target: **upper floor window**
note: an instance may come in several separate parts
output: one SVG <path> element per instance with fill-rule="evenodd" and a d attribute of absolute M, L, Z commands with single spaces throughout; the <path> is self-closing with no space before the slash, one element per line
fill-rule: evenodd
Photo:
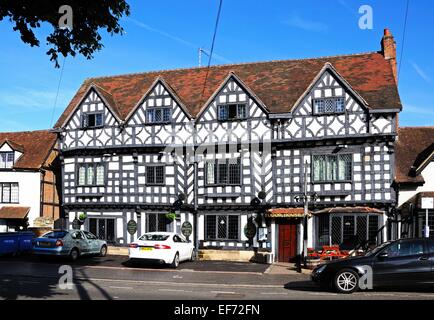
<path fill-rule="evenodd" d="M 18 183 L 0 183 L 0 203 L 19 203 L 19 188 Z"/>
<path fill-rule="evenodd" d="M 14 163 L 14 152 L 1 152 L 0 155 L 0 169 L 8 168 L 12 168 Z"/>
<path fill-rule="evenodd" d="M 314 182 L 319 182 L 348 181 L 352 180 L 352 156 L 349 154 L 344 154 L 340 155 L 313 155 L 313 178 Z"/>
<path fill-rule="evenodd" d="M 335 98 L 314 99 L 313 101 L 314 109 L 314 113 L 317 114 L 340 113 L 346 112 L 345 111 L 345 101 L 344 97 L 333 97 Z"/>
<path fill-rule="evenodd" d="M 102 164 L 87 163 L 79 165 L 78 172 L 78 186 L 103 186 L 105 183 L 105 166 Z"/>
<path fill-rule="evenodd" d="M 218 119 L 223 121 L 227 120 L 240 119 L 245 119 L 247 116 L 247 111 L 246 104 L 228 104 L 224 105 L 218 105 Z"/>
<path fill-rule="evenodd" d="M 146 166 L 146 183 L 152 185 L 160 185 L 164 184 L 164 166 L 160 165 L 156 166 Z"/>
<path fill-rule="evenodd" d="M 226 161 L 221 160 L 217 160 L 214 162 L 206 162 L 206 183 L 209 185 L 239 185 L 241 182 L 241 166 L 240 159 L 238 158 L 236 159 L 226 159 Z"/>
<path fill-rule="evenodd" d="M 163 107 L 161 108 L 157 108 L 147 109 L 146 112 L 146 122 L 149 123 L 165 123 L 170 122 L 171 118 L 171 108 L 169 107 Z"/>
<path fill-rule="evenodd" d="M 82 115 L 82 128 L 94 128 L 103 126 L 103 114 L 102 112 L 100 113 L 89 113 Z"/>

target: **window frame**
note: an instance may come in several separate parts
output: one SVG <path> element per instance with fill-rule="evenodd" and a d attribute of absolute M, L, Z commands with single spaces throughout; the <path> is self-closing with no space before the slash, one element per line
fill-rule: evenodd
<path fill-rule="evenodd" d="M 18 204 L 20 203 L 19 198 L 20 200 L 19 183 L 17 182 L 0 182 L 0 203 L 7 204 Z M 4 201 L 3 196 L 3 191 L 4 185 L 8 185 L 9 187 L 9 201 Z M 12 201 L 12 185 L 16 185 L 17 191 L 17 197 L 16 201 Z"/>
<path fill-rule="evenodd" d="M 91 129 L 100 128 L 104 127 L 104 122 L 105 118 L 104 111 L 94 111 L 90 112 L 84 112 L 81 117 L 81 129 Z M 91 126 L 89 124 L 89 116 L 95 116 L 95 125 Z M 101 115 L 101 124 L 99 125 L 97 125 L 96 120 L 97 115 Z M 83 124 L 86 123 L 86 125 Z"/>
<path fill-rule="evenodd" d="M 6 161 L 4 163 L 4 167 L 0 167 L 0 170 L 5 170 L 12 169 L 15 163 L 15 151 L 1 151 L 0 154 L 0 158 L 1 160 L 1 157 L 4 153 L 6 156 Z M 6 165 L 11 162 L 8 161 L 8 157 L 11 153 L 12 155 L 13 160 L 12 158 L 11 166 L 9 167 Z M 2 163 L 0 160 L 0 165 Z"/>
<path fill-rule="evenodd" d="M 205 227 L 204 234 L 204 241 L 224 241 L 237 242 L 241 241 L 241 215 L 233 213 L 229 213 L 225 214 L 209 214 L 205 215 L 204 223 Z M 218 237 L 218 221 L 220 216 L 224 216 L 227 217 L 226 233 L 226 237 L 222 238 Z M 229 223 L 230 219 L 228 217 L 233 216 L 237 217 L 237 238 L 229 238 Z M 212 238 L 208 236 L 208 228 L 207 224 L 208 222 L 208 218 L 212 216 L 215 217 L 215 227 L 214 225 L 215 236 L 216 237 Z"/>
<path fill-rule="evenodd" d="M 217 159 L 212 162 L 210 160 L 206 160 L 205 163 L 204 170 L 205 182 L 205 186 L 209 187 L 216 186 L 241 186 L 242 182 L 242 172 L 241 157 L 237 157 L 237 164 L 239 167 L 239 183 L 230 183 L 230 169 L 229 171 L 230 165 L 230 161 L 235 159 L 236 158 L 230 159 L 225 159 L 225 163 L 221 163 L 221 159 Z M 226 176 L 227 182 L 225 183 L 217 182 L 221 180 L 219 177 L 220 175 L 220 169 L 219 164 L 224 164 L 226 167 Z M 208 179 L 208 164 L 213 164 L 214 166 L 214 183 L 210 183 Z"/>
<path fill-rule="evenodd" d="M 146 164 L 145 167 L 145 178 L 146 180 L 145 185 L 150 186 L 163 186 L 165 185 L 166 177 L 166 169 L 165 171 L 166 166 L 162 164 Z M 162 179 L 163 179 L 161 183 L 157 182 L 156 180 L 157 176 L 156 169 L 157 167 L 161 167 L 163 168 Z M 149 182 L 148 179 L 148 171 L 151 167 L 152 168 L 154 176 L 154 182 Z"/>
<path fill-rule="evenodd" d="M 313 114 L 316 115 L 330 115 L 337 114 L 341 115 L 346 113 L 346 107 L 345 96 L 333 96 L 331 97 L 317 98 L 313 98 L 312 101 L 312 106 Z M 318 112 L 317 107 L 316 109 L 315 102 L 317 101 L 323 101 L 324 107 L 324 112 Z M 326 111 L 326 100 L 333 100 L 333 111 Z M 337 111 L 337 102 L 339 99 L 343 99 L 343 106 L 344 106 L 342 111 Z"/>
<path fill-rule="evenodd" d="M 77 187 L 101 187 L 106 186 L 107 180 L 107 167 L 105 163 L 80 163 L 82 164 L 78 164 L 76 172 L 76 183 Z M 104 168 L 103 177 L 103 183 L 101 184 L 97 184 L 97 169 L 100 165 Z M 93 167 L 93 184 L 88 184 L 88 169 L 89 167 Z M 80 184 L 80 169 L 81 167 L 85 167 L 85 171 L 84 184 Z"/>
<path fill-rule="evenodd" d="M 145 111 L 145 124 L 153 125 L 162 124 L 168 124 L 172 123 L 172 119 L 173 111 L 171 106 L 159 106 L 157 107 L 147 107 Z M 154 114 L 154 118 L 155 120 L 155 111 L 157 110 L 161 110 L 161 120 L 159 121 L 149 121 L 149 118 L 148 113 L 153 110 Z M 165 121 L 164 118 L 164 110 L 169 110 L 169 120 Z"/>
<path fill-rule="evenodd" d="M 352 153 L 343 153 L 341 154 L 312 154 L 311 163 L 311 180 L 314 184 L 329 183 L 346 183 L 353 182 L 354 162 L 354 158 Z M 339 179 L 339 174 L 340 170 L 339 165 L 339 158 L 342 156 L 349 156 L 351 161 L 351 166 L 350 179 L 346 179 L 346 177 L 343 179 Z M 317 156 L 324 156 L 326 159 L 324 169 L 324 173 L 325 179 L 323 180 L 316 180 L 315 177 L 315 157 L 319 157 Z M 335 157 L 336 159 L 336 164 L 338 179 L 334 180 L 327 179 L 328 175 L 327 169 L 328 167 L 327 159 L 332 158 L 330 157 Z"/>
<path fill-rule="evenodd" d="M 217 119 L 222 122 L 229 121 L 239 121 L 246 120 L 248 117 L 248 109 L 247 104 L 246 102 L 240 103 L 241 102 L 237 102 L 233 103 L 217 104 Z M 230 110 L 229 110 L 231 105 L 235 105 L 235 110 L 236 116 L 234 117 L 230 117 Z M 225 108 L 226 110 L 227 118 L 221 118 L 220 114 L 220 110 L 221 108 Z M 240 116 L 239 108 L 240 106 L 244 106 L 244 108 L 245 116 L 241 117 Z"/>

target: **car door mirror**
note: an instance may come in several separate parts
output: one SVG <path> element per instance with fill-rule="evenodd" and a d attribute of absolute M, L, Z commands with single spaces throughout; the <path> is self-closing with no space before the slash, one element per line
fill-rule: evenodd
<path fill-rule="evenodd" d="M 385 259 L 389 257 L 389 256 L 388 252 L 383 252 L 379 254 L 378 257 L 380 259 Z"/>

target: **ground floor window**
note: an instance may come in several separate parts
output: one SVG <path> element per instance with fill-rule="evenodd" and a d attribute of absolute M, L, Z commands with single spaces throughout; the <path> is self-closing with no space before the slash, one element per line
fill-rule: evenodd
<path fill-rule="evenodd" d="M 89 218 L 89 231 L 95 235 L 100 239 L 111 243 L 115 242 L 115 219 L 113 218 Z"/>
<path fill-rule="evenodd" d="M 239 240 L 239 215 L 205 215 L 205 240 Z"/>
<path fill-rule="evenodd" d="M 146 224 L 147 228 L 147 232 L 172 232 L 173 230 L 173 221 L 167 218 L 165 214 L 147 214 L 147 222 Z"/>
<path fill-rule="evenodd" d="M 379 232 L 380 222 L 380 215 L 354 214 L 324 214 L 316 217 L 317 227 L 317 247 L 320 248 L 325 245 L 339 245 L 351 249 L 363 241 L 367 241 L 369 245 L 375 245 L 382 242 L 381 236 L 381 232 Z"/>

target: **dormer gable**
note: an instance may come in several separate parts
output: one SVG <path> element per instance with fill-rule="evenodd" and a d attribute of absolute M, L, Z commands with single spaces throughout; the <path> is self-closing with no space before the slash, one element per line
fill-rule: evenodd
<path fill-rule="evenodd" d="M 8 140 L 6 140 L 2 143 L 0 143 L 0 169 L 12 169 L 16 161 L 20 158 L 24 151 L 24 147 L 20 145 Z"/>
<path fill-rule="evenodd" d="M 187 108 L 167 82 L 161 77 L 157 77 L 154 82 L 132 110 L 127 116 L 125 122 L 135 125 L 150 124 L 184 123 L 190 120 L 191 118 Z"/>
<path fill-rule="evenodd" d="M 230 72 L 226 78 L 219 87 L 203 106 L 197 116 L 197 121 L 213 121 L 217 120 L 222 121 L 238 121 L 250 118 L 260 118 L 268 116 L 268 110 L 264 104 L 259 98 L 234 72 Z"/>
<path fill-rule="evenodd" d="M 73 129 L 94 129 L 101 128 L 105 126 L 113 126 L 122 122 L 118 114 L 115 101 L 109 92 L 94 84 L 92 84 L 83 96 L 83 97 L 77 105 L 74 112 L 66 119 L 62 127 L 70 130 Z"/>
<path fill-rule="evenodd" d="M 369 107 L 367 103 L 336 70 L 331 63 L 326 63 L 321 70 L 313 80 L 302 96 L 298 99 L 293 108 L 293 115 L 311 115 L 315 116 L 332 115 L 338 115 L 348 113 L 359 113 L 367 111 Z"/>

